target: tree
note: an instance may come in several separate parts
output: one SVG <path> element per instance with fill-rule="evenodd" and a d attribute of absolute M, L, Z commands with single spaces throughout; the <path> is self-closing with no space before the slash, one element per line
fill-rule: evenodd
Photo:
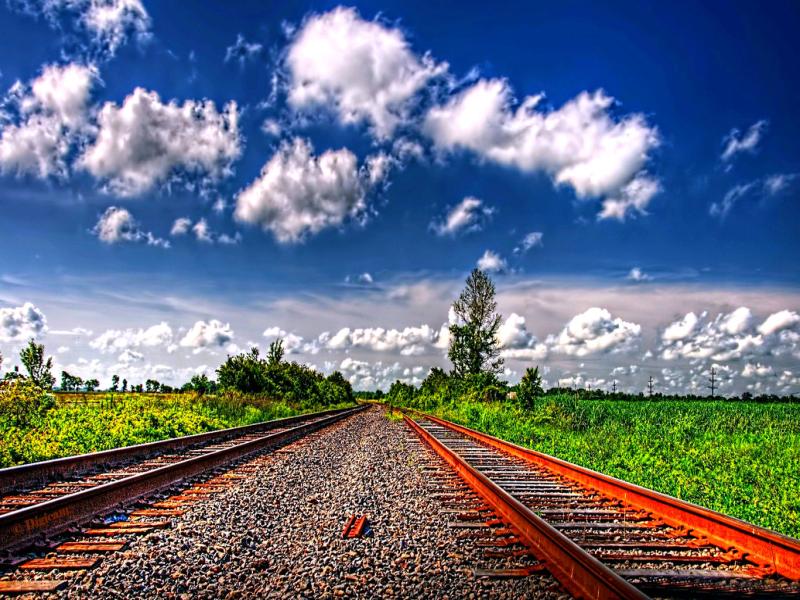
<path fill-rule="evenodd" d="M 35 385 L 45 390 L 52 388 L 55 382 L 55 377 L 51 374 L 52 366 L 52 357 L 45 360 L 43 344 L 36 344 L 34 340 L 30 339 L 28 344 L 20 353 L 20 359 L 28 372 L 30 378 Z"/>
<path fill-rule="evenodd" d="M 123 379 L 122 382 L 122 390 L 120 390 L 124 393 L 127 392 L 128 384 L 127 379 Z"/>
<path fill-rule="evenodd" d="M 450 345 L 448 356 L 453 364 L 453 375 L 457 377 L 484 372 L 495 374 L 502 370 L 503 361 L 500 357 L 500 350 L 497 335 L 502 317 L 496 312 L 495 287 L 490 278 L 481 269 L 474 269 L 467 279 L 465 288 L 452 306 L 459 321 L 449 327 Z"/>
<path fill-rule="evenodd" d="M 152 379 L 147 379 L 145 383 L 145 387 L 147 392 L 153 392 L 151 393 L 158 392 L 160 387 L 160 383 L 156 380 Z"/>
<path fill-rule="evenodd" d="M 120 380 L 119 375 L 114 374 L 112 377 L 112 382 L 111 391 L 116 392 L 118 389 L 119 384 Z"/>
<path fill-rule="evenodd" d="M 536 398 L 540 396 L 544 393 L 542 386 L 542 379 L 537 366 L 534 368 L 527 368 L 517 388 L 517 400 L 524 408 L 529 409 L 533 408 Z"/>
<path fill-rule="evenodd" d="M 236 389 L 245 393 L 255 393 L 264 392 L 266 385 L 266 363 L 260 358 L 258 347 L 253 347 L 249 353 L 232 356 L 228 356 L 226 360 L 216 371 L 218 384 L 222 389 Z"/>
<path fill-rule="evenodd" d="M 206 393 L 213 392 L 216 384 L 212 381 L 204 374 L 195 374 L 183 389 L 195 391 L 202 395 Z"/>
<path fill-rule="evenodd" d="M 94 392 L 99 386 L 99 381 L 96 379 L 85 380 L 85 385 L 87 393 L 88 392 Z"/>
<path fill-rule="evenodd" d="M 274 366 L 280 364 L 284 356 L 285 350 L 284 352 L 283 341 L 281 338 L 275 340 L 270 344 L 268 352 L 267 361 L 269 366 Z"/>
<path fill-rule="evenodd" d="M 61 391 L 79 391 L 82 386 L 83 386 L 84 382 L 81 377 L 74 376 L 65 371 L 62 371 L 61 376 L 61 380 L 60 387 Z"/>

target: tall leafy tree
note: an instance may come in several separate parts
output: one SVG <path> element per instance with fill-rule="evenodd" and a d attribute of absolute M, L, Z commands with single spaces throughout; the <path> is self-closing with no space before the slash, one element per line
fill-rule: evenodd
<path fill-rule="evenodd" d="M 35 343 L 34 339 L 30 339 L 28 344 L 20 353 L 20 360 L 28 372 L 29 377 L 34 384 L 41 388 L 46 390 L 52 388 L 56 380 L 52 373 L 52 357 L 45 360 L 44 351 L 44 345 Z"/>
<path fill-rule="evenodd" d="M 450 345 L 448 356 L 453 364 L 453 374 L 457 377 L 482 373 L 499 373 L 502 369 L 503 361 L 500 357 L 500 349 L 497 337 L 502 318 L 497 309 L 495 286 L 486 273 L 476 267 L 467 278 L 465 287 L 453 305 L 453 309 L 458 319 L 457 323 L 450 326 Z"/>
<path fill-rule="evenodd" d="M 279 365 L 283 359 L 284 353 L 283 340 L 279 338 L 270 343 L 267 357 L 268 365 L 273 366 Z"/>

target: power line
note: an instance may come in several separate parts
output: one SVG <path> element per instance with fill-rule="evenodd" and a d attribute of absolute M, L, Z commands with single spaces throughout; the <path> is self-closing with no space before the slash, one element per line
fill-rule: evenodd
<path fill-rule="evenodd" d="M 709 387 L 711 391 L 711 396 L 713 399 L 716 388 L 717 390 L 716 381 L 717 383 L 716 375 L 716 371 L 714 367 L 712 367 L 710 373 L 710 384 L 706 387 Z"/>
<path fill-rule="evenodd" d="M 616 381 L 617 380 L 614 380 L 612 386 L 612 393 L 616 393 L 617 386 Z"/>
<path fill-rule="evenodd" d="M 652 396 L 653 394 L 653 377 L 651 376 L 649 376 L 648 385 L 648 390 L 649 396 Z"/>

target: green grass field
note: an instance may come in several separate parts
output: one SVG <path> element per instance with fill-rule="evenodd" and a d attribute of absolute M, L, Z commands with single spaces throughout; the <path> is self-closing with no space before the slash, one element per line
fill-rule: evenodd
<path fill-rule="evenodd" d="M 496 436 L 599 471 L 748 521 L 796 537 L 800 537 L 800 404 L 777 403 L 772 404 L 714 401 L 649 401 L 579 400 L 564 396 L 542 398 L 530 412 L 510 404 L 466 402 L 445 404 L 431 411 L 437 415 Z"/>
<path fill-rule="evenodd" d="M 127 393 L 85 395 L 80 394 L 58 395 L 54 406 L 41 414 L 37 414 L 23 426 L 0 418 L 0 467 L 90 452 L 248 424 L 320 410 L 345 406 L 320 406 L 291 404 L 286 402 L 239 395 L 197 397 L 195 393 L 162 395 Z"/>

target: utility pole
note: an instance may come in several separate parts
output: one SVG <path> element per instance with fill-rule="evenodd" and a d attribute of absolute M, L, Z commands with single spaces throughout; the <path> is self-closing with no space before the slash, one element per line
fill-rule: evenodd
<path fill-rule="evenodd" d="M 616 381 L 617 380 L 614 380 L 612 386 L 612 393 L 616 393 L 617 386 Z"/>
<path fill-rule="evenodd" d="M 716 381 L 717 383 L 716 375 L 716 371 L 714 367 L 712 367 L 710 373 L 710 384 L 706 387 L 709 387 L 711 391 L 711 396 L 713 399 L 716 388 L 717 390 Z"/>
<path fill-rule="evenodd" d="M 650 376 L 648 382 L 648 390 L 649 396 L 652 396 L 653 394 L 653 378 L 654 377 Z"/>

